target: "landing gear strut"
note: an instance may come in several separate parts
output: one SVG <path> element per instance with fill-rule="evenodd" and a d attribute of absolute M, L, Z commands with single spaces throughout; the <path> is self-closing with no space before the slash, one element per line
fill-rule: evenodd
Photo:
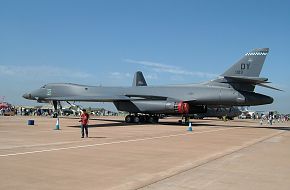
<path fill-rule="evenodd" d="M 181 124 L 185 124 L 188 125 L 190 121 L 190 116 L 187 115 L 183 115 L 181 119 L 182 120 L 179 120 L 180 125 Z"/>
<path fill-rule="evenodd" d="M 57 118 L 59 114 L 60 111 L 58 109 L 58 105 L 61 111 L 62 107 L 62 105 L 61 107 L 60 101 L 54 101 L 56 100 L 52 101 L 53 107 L 54 107 L 53 118 Z"/>

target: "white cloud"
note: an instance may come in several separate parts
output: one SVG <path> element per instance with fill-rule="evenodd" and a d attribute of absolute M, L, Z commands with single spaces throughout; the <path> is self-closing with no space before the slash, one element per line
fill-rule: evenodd
<path fill-rule="evenodd" d="M 153 73 L 154 74 L 149 74 L 144 76 L 146 80 L 147 79 L 152 80 L 157 80 L 158 78 L 157 74 Z"/>
<path fill-rule="evenodd" d="M 120 76 L 122 74 L 118 72 L 113 72 L 109 74 L 111 74 L 111 76 L 116 77 Z"/>
<path fill-rule="evenodd" d="M 1 76 L 20 77 L 30 78 L 41 77 L 50 77 L 79 78 L 87 78 L 92 77 L 92 75 L 88 73 L 73 70 L 54 66 L 40 65 L 34 66 L 28 65 L 24 66 L 20 66 L 10 65 L 12 66 L 4 65 L 0 65 L 0 74 Z"/>
<path fill-rule="evenodd" d="M 131 63 L 138 64 L 146 66 L 160 69 L 165 70 L 170 69 L 168 70 L 173 69 L 179 69 L 179 68 L 175 66 L 167 65 L 155 62 L 144 61 L 140 61 L 129 59 L 127 59 L 123 60 L 129 63 Z"/>
<path fill-rule="evenodd" d="M 111 78 L 119 79 L 130 78 L 131 76 L 131 74 L 129 73 L 125 73 L 115 72 L 111 72 L 110 75 Z"/>
<path fill-rule="evenodd" d="M 219 75 L 215 74 L 209 73 L 197 71 L 193 72 L 194 71 L 188 71 L 180 68 L 180 67 L 169 65 L 158 63 L 157 62 L 141 61 L 129 59 L 125 59 L 124 61 L 130 63 L 142 65 L 150 68 L 157 72 L 172 73 L 170 74 L 183 75 L 192 76 L 196 77 L 209 78 L 217 77 Z"/>
<path fill-rule="evenodd" d="M 133 80 L 133 78 L 134 74 L 117 72 L 111 72 L 109 75 L 110 78 L 115 79 L 121 80 L 125 79 L 123 80 L 129 80 L 127 79 Z M 158 79 L 157 75 L 153 73 L 153 74 L 144 75 L 146 81 L 147 80 L 154 80 Z"/>

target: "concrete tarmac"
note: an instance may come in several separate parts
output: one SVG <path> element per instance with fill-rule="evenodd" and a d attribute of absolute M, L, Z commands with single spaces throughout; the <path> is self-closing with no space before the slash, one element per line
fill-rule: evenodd
<path fill-rule="evenodd" d="M 90 119 L 89 138 L 81 138 L 78 118 L 60 118 L 60 130 L 55 130 L 56 118 L 40 117 L 28 117 L 16 116 L 14 117 L 0 117 L 0 189 L 10 190 L 19 189 L 39 190 L 52 189 L 64 190 L 85 189 L 117 189 L 180 189 L 184 190 L 225 189 L 290 189 L 290 131 L 289 123 L 275 123 L 271 127 L 265 124 L 261 126 L 258 120 L 237 120 L 225 122 L 216 119 L 192 120 L 193 132 L 187 131 L 187 126 L 181 126 L 176 122 L 178 118 L 161 119 L 161 124 L 151 124 L 137 125 L 124 123 L 122 117 L 101 117 Z M 36 120 L 34 126 L 27 126 L 28 119 Z"/>

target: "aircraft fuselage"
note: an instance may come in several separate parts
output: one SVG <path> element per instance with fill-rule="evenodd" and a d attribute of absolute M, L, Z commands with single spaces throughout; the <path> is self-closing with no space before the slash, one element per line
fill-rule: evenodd
<path fill-rule="evenodd" d="M 187 102 L 191 108 L 190 112 L 195 112 L 195 107 L 205 105 L 244 106 L 269 104 L 273 102 L 273 98 L 260 94 L 254 92 L 238 91 L 232 88 L 215 86 L 210 86 L 202 84 L 198 84 L 183 86 L 149 86 L 127 87 L 113 87 L 91 86 L 63 83 L 57 83 L 53 84 L 48 84 L 37 90 L 23 95 L 24 98 L 42 101 L 51 101 L 55 100 L 64 101 L 76 101 L 99 102 L 113 102 L 119 111 L 127 111 L 131 113 L 139 112 L 152 113 L 168 113 L 175 112 L 174 107 L 178 102 Z"/>

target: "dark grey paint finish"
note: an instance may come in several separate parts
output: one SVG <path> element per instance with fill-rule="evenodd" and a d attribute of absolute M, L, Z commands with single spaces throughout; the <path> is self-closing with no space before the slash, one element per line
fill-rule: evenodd
<path fill-rule="evenodd" d="M 160 86 L 148 86 L 142 74 L 136 73 L 134 78 L 132 87 L 104 87 L 80 85 L 67 83 L 60 83 L 48 84 L 39 89 L 22 96 L 28 99 L 32 99 L 40 101 L 77 101 L 100 102 L 113 102 L 117 108 L 122 111 L 127 111 L 131 113 L 176 113 L 176 105 L 180 102 L 188 103 L 192 111 L 199 106 L 251 106 L 256 105 L 269 104 L 273 102 L 273 98 L 265 95 L 253 92 L 255 85 L 263 81 L 259 76 L 263 64 L 266 56 L 269 50 L 268 48 L 262 48 L 260 49 L 255 49 L 246 55 L 231 67 L 217 79 L 202 84 L 182 85 Z"/>
<path fill-rule="evenodd" d="M 225 116 L 229 118 L 233 118 L 238 116 L 242 114 L 242 111 L 237 107 L 217 107 L 219 108 L 212 107 L 208 107 L 207 111 L 206 113 L 202 113 L 194 114 L 195 119 L 196 118 L 213 117 L 218 117 L 220 118 Z"/>

